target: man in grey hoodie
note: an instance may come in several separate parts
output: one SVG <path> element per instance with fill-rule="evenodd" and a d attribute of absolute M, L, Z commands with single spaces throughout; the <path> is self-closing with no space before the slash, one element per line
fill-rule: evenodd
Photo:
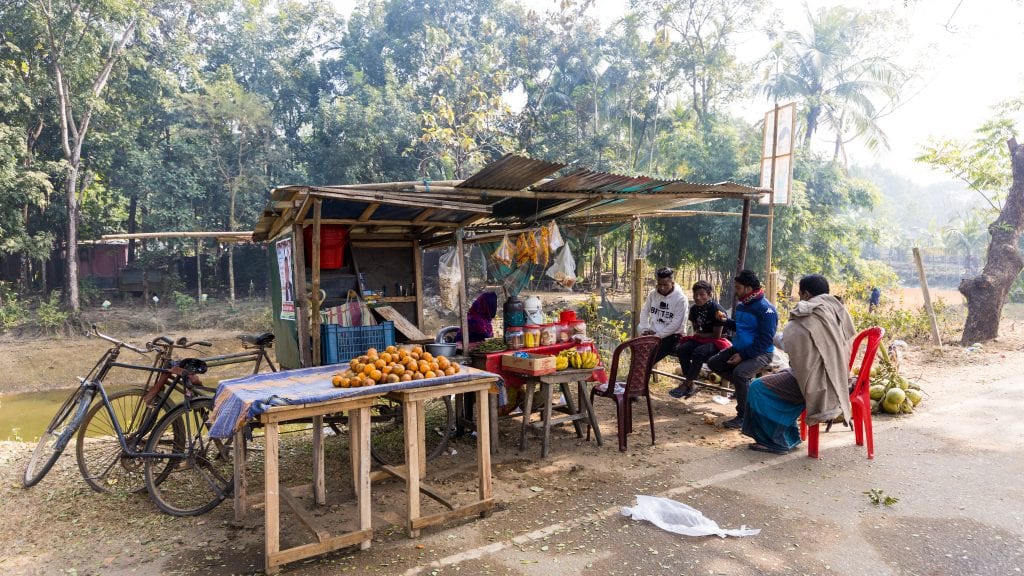
<path fill-rule="evenodd" d="M 671 268 L 663 267 L 656 271 L 656 288 L 649 293 L 641 311 L 638 326 L 638 330 L 641 335 L 654 335 L 661 338 L 661 345 L 656 357 L 655 363 L 675 351 L 680 336 L 684 333 L 689 304 L 686 294 L 673 280 L 674 272 Z"/>
<path fill-rule="evenodd" d="M 780 346 L 790 357 L 790 368 L 754 381 L 749 388 L 747 399 L 747 412 L 741 432 L 754 439 L 751 450 L 783 454 L 794 448 L 800 441 L 796 419 L 806 409 L 808 425 L 830 421 L 839 416 L 849 422 L 850 416 L 848 361 L 855 332 L 851 317 L 840 300 L 830 294 L 827 280 L 821 274 L 802 277 L 799 284 L 800 300 L 793 309 L 781 338 Z"/>

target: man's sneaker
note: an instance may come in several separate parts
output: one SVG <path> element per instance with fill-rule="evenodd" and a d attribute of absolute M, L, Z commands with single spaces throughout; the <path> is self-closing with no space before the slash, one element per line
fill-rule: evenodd
<path fill-rule="evenodd" d="M 688 391 L 688 387 L 684 384 L 683 384 L 674 388 L 668 392 L 671 397 L 679 399 L 686 397 Z"/>
<path fill-rule="evenodd" d="M 723 423 L 723 427 L 733 429 L 741 429 L 743 425 L 744 421 L 743 417 L 738 416 L 724 422 Z"/>

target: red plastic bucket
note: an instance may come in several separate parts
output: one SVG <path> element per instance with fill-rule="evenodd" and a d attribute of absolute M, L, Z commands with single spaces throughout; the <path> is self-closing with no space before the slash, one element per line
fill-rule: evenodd
<path fill-rule="evenodd" d="M 344 267 L 344 254 L 348 239 L 348 227 L 338 224 L 323 224 L 320 231 L 320 269 L 338 269 Z M 312 251 L 313 229 L 312 226 L 304 228 L 304 254 L 306 266 L 312 268 Z"/>

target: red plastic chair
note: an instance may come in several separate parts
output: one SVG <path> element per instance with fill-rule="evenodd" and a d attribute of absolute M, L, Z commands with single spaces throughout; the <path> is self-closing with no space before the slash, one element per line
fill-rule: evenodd
<path fill-rule="evenodd" d="M 658 336 L 642 336 L 627 341 L 619 345 L 614 352 L 609 375 L 608 383 L 591 388 L 590 399 L 592 405 L 595 395 L 612 399 L 616 402 L 619 449 L 625 453 L 627 444 L 626 435 L 633 432 L 632 419 L 632 399 L 646 396 L 652 441 L 654 445 L 655 435 L 653 415 L 648 383 L 661 341 Z M 620 355 L 624 350 L 629 350 L 630 354 L 629 370 L 624 381 L 617 380 Z M 618 390 L 616 384 L 623 381 L 623 387 Z M 590 427 L 588 423 L 587 440 L 590 436 Z"/>
<path fill-rule="evenodd" d="M 850 397 L 852 413 L 852 422 L 855 434 L 856 445 L 860 446 L 866 443 L 868 460 L 874 458 L 870 395 L 870 372 L 879 346 L 884 335 L 884 329 L 880 327 L 871 327 L 860 332 L 854 339 L 848 369 L 851 371 L 858 354 L 861 344 L 866 341 L 866 345 L 857 379 Z M 819 425 L 815 424 L 808 429 L 805 409 L 800 418 L 800 428 L 801 438 L 808 441 L 808 457 L 819 458 Z"/>

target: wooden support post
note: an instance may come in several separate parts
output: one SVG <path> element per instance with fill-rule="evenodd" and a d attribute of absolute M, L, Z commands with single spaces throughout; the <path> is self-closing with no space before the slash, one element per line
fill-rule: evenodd
<path fill-rule="evenodd" d="M 353 411 L 349 411 L 349 422 L 358 421 L 358 433 L 350 435 L 350 447 L 355 444 L 358 455 L 358 474 L 353 477 L 353 484 L 358 486 L 359 529 L 368 533 L 368 537 L 360 541 L 360 549 L 365 550 L 370 548 L 372 533 L 370 481 L 371 458 L 370 449 L 370 409 L 366 406 Z"/>
<path fill-rule="evenodd" d="M 913 254 L 916 265 L 923 294 L 926 311 L 929 317 L 932 338 L 936 345 L 940 347 L 942 346 L 940 334 L 938 329 L 936 316 L 930 298 L 930 294 L 923 265 L 922 256 L 918 247 L 913 247 Z"/>
<path fill-rule="evenodd" d="M 414 290 L 416 310 L 416 318 L 417 328 L 422 331 L 424 327 L 423 323 L 424 315 L 424 304 L 422 286 L 423 267 L 422 264 L 422 250 L 418 239 L 413 241 L 412 249 L 413 251 L 413 266 L 414 276 L 412 289 Z"/>
<path fill-rule="evenodd" d="M 466 289 L 466 280 L 463 235 L 463 229 L 459 228 L 456 232 L 456 245 L 457 257 L 462 275 L 459 284 L 459 311 L 462 334 L 462 346 L 463 354 L 469 354 L 468 307 Z M 483 408 L 481 405 L 478 410 Z"/>
<path fill-rule="evenodd" d="M 476 393 L 476 402 L 477 432 L 478 436 L 477 447 L 479 486 L 479 499 L 482 501 L 490 499 L 492 495 L 491 463 L 489 442 L 483 441 L 491 437 L 490 424 L 490 411 L 483 409 L 488 400 L 489 395 L 488 390 L 480 390 Z"/>
<path fill-rule="evenodd" d="M 321 229 L 322 199 L 317 197 L 314 201 L 314 213 L 312 251 L 312 287 L 311 294 L 312 304 L 311 308 L 312 342 L 312 355 L 313 365 L 318 366 L 322 365 L 320 338 L 320 328 L 321 320 L 320 316 L 321 300 L 320 293 L 321 271 Z"/>
<path fill-rule="evenodd" d="M 312 357 L 310 347 L 309 312 L 306 284 L 305 263 L 303 237 L 303 224 L 294 224 L 292 228 L 293 236 L 293 252 L 294 286 L 293 293 L 296 321 L 297 342 L 301 366 L 306 367 L 312 366 Z"/>
<path fill-rule="evenodd" d="M 313 490 L 315 503 L 323 506 L 326 502 L 325 473 L 325 451 L 323 439 L 323 416 L 317 415 L 312 418 L 312 451 Z"/>
<path fill-rule="evenodd" d="M 642 270 L 642 264 L 638 258 L 638 243 L 637 234 L 639 223 L 638 218 L 633 218 L 630 229 L 627 261 L 629 265 L 631 296 L 631 326 L 632 324 L 631 337 L 639 336 L 637 326 L 638 328 L 640 309 L 643 302 L 641 293 L 642 287 Z"/>
<path fill-rule="evenodd" d="M 274 562 L 275 557 L 280 550 L 280 500 L 278 467 L 279 463 L 279 428 L 276 422 L 266 423 L 265 430 L 264 466 L 265 486 L 265 500 L 264 504 L 265 526 L 265 559 L 264 570 L 267 574 L 276 573 L 279 569 Z"/>
<path fill-rule="evenodd" d="M 196 300 L 202 305 L 202 279 L 201 260 L 202 238 L 196 238 L 196 261 L 197 283 L 197 293 Z"/>
<path fill-rule="evenodd" d="M 737 273 L 745 268 L 745 258 L 747 250 L 751 207 L 751 199 L 744 199 L 741 219 L 740 232 L 740 238 L 738 250 L 736 269 Z"/>
<path fill-rule="evenodd" d="M 634 337 L 638 336 L 639 332 L 638 328 L 641 311 L 645 298 L 643 291 L 643 268 L 644 268 L 642 259 L 636 258 L 633 265 L 632 292 L 632 322 L 633 328 L 632 333 Z"/>
<path fill-rule="evenodd" d="M 234 477 L 234 490 L 233 494 L 234 508 L 234 518 L 236 525 L 243 526 L 247 518 L 248 508 L 246 469 L 247 448 L 245 436 L 245 427 L 241 427 L 234 433 L 233 467 Z"/>

